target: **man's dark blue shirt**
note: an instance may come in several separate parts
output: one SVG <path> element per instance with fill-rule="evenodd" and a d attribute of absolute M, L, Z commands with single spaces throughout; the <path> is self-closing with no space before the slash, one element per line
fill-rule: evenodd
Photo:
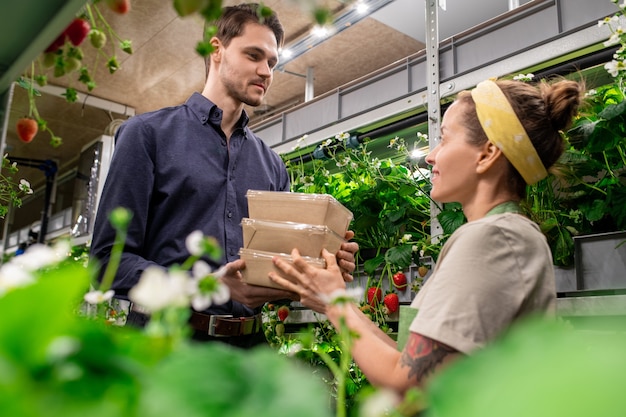
<path fill-rule="evenodd" d="M 184 242 L 192 231 L 201 230 L 205 235 L 215 237 L 224 251 L 223 263 L 238 259 L 238 251 L 243 245 L 241 219 L 248 216 L 246 193 L 249 189 L 273 191 L 289 191 L 289 177 L 282 159 L 247 127 L 248 117 L 243 113 L 228 143 L 221 127 L 222 111 L 204 96 L 194 93 L 185 104 L 135 116 L 124 123 L 116 134 L 116 147 L 101 198 L 94 229 L 91 253 L 102 264 L 106 264 L 116 234 L 108 220 L 109 213 L 116 207 L 127 207 L 133 214 L 122 260 L 113 285 L 116 295 L 125 297 L 129 289 L 137 283 L 142 272 L 150 265 L 170 266 L 183 263 L 189 255 Z M 224 305 L 211 307 L 209 313 L 248 316 L 253 311 L 239 303 L 232 301 Z"/>

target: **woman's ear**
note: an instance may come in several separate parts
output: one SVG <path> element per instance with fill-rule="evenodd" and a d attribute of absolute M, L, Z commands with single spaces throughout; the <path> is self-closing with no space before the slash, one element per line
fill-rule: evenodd
<path fill-rule="evenodd" d="M 500 161 L 504 159 L 504 156 L 499 148 L 491 142 L 487 141 L 483 146 L 483 148 L 479 154 L 479 158 L 477 164 L 477 173 L 482 174 L 488 171 L 492 167 Z"/>

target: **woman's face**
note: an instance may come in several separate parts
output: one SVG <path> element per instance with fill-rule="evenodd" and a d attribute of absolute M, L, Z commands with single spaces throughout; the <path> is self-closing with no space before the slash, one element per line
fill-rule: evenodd
<path fill-rule="evenodd" d="M 477 163 L 480 157 L 480 149 L 468 142 L 469 132 L 464 125 L 464 112 L 466 104 L 455 101 L 446 111 L 442 121 L 440 143 L 426 156 L 426 162 L 432 166 L 431 180 L 432 184 L 431 197 L 436 201 L 444 203 L 451 202 L 458 202 L 463 204 L 475 194 L 478 176 L 476 171 Z"/>

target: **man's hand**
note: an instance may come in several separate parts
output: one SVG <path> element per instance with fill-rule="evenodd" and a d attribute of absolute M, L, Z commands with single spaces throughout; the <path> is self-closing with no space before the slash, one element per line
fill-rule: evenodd
<path fill-rule="evenodd" d="M 336 253 L 337 263 L 342 273 L 342 276 L 345 282 L 352 282 L 354 278 L 352 275 L 356 268 L 355 254 L 359 249 L 358 243 L 349 241 L 354 237 L 354 231 L 347 231 L 345 236 L 346 242 L 341 244 L 340 250 Z"/>
<path fill-rule="evenodd" d="M 245 267 L 245 261 L 240 259 L 229 263 L 224 266 L 224 274 L 221 279 L 223 283 L 227 285 L 230 289 L 231 299 L 239 302 L 251 308 L 255 308 L 261 306 L 266 302 L 283 299 L 290 299 L 295 301 L 299 301 L 299 295 L 289 291 L 266 287 L 251 285 L 244 282 L 241 272 Z"/>

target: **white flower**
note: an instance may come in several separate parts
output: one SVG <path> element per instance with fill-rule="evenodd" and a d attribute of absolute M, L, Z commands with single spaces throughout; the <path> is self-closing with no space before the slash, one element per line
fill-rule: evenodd
<path fill-rule="evenodd" d="M 333 141 L 332 139 L 328 139 L 324 141 L 320 144 L 320 147 L 323 148 L 331 145 Z"/>
<path fill-rule="evenodd" d="M 47 356 L 50 360 L 55 361 L 62 360 L 74 354 L 80 350 L 82 345 L 80 341 L 77 338 L 68 336 L 60 336 L 53 339 L 49 344 L 46 351 Z"/>
<path fill-rule="evenodd" d="M 623 61 L 618 61 L 614 60 L 604 65 L 604 68 L 614 77 L 618 76 L 619 72 L 625 70 L 626 66 Z"/>
<path fill-rule="evenodd" d="M 21 179 L 19 185 L 19 189 L 23 192 L 27 194 L 31 194 L 34 192 L 33 191 L 30 184 L 27 180 L 23 179 Z"/>
<path fill-rule="evenodd" d="M 428 139 L 428 135 L 421 132 L 417 132 L 417 135 L 418 139 L 427 141 Z"/>
<path fill-rule="evenodd" d="M 84 295 L 84 299 L 87 303 L 92 304 L 100 304 L 111 300 L 114 294 L 114 290 L 109 290 L 104 293 L 99 290 L 94 290 L 89 292 Z"/>
<path fill-rule="evenodd" d="M 44 267 L 56 264 L 67 258 L 71 250 L 70 242 L 63 240 L 56 243 L 52 246 L 48 246 L 43 244 L 35 244 L 29 247 L 23 255 L 13 258 L 11 262 L 16 264 L 28 271 L 34 271 Z"/>
<path fill-rule="evenodd" d="M 401 239 L 401 243 L 405 243 L 411 240 L 412 239 L 412 235 L 410 234 L 404 234 L 402 238 Z"/>
<path fill-rule="evenodd" d="M 388 389 L 380 389 L 373 394 L 366 397 L 359 408 L 360 412 L 359 415 L 363 417 L 382 417 L 390 415 L 391 412 L 401 400 L 396 393 Z"/>
<path fill-rule="evenodd" d="M 396 138 L 391 139 L 389 143 L 388 148 L 393 148 L 395 147 L 398 140 L 398 137 L 394 137 Z"/>
<path fill-rule="evenodd" d="M 229 287 L 222 283 L 219 279 L 223 274 L 225 270 L 221 269 L 211 274 L 211 268 L 205 261 L 196 261 L 192 267 L 192 278 L 188 287 L 188 293 L 191 297 L 191 304 L 194 309 L 198 311 L 204 310 L 215 304 L 217 305 L 226 303 L 230 298 L 230 292 Z"/>
<path fill-rule="evenodd" d="M 514 80 L 523 81 L 532 81 L 533 77 L 534 79 L 534 74 L 530 73 L 526 74 L 519 74 L 513 77 Z"/>
<path fill-rule="evenodd" d="M 130 300 L 144 308 L 149 312 L 153 312 L 162 310 L 168 307 L 182 307 L 189 306 L 188 289 L 188 278 L 184 272 L 167 274 L 169 273 L 160 267 L 152 266 L 144 270 L 137 285 L 134 286 L 129 292 L 129 296 Z"/>
<path fill-rule="evenodd" d="M 606 17 L 602 20 L 599 20 L 597 26 L 600 27 L 601 27 L 605 25 L 610 25 L 617 24 L 619 21 L 619 17 L 614 15 L 610 17 Z"/>
<path fill-rule="evenodd" d="M 204 235 L 201 230 L 196 230 L 188 235 L 185 241 L 186 247 L 190 254 L 194 256 L 200 256 L 204 253 L 203 246 Z"/>
<path fill-rule="evenodd" d="M 350 136 L 350 134 L 346 132 L 343 132 L 338 134 L 334 137 L 338 140 L 345 140 L 349 138 Z"/>
<path fill-rule="evenodd" d="M 419 249 L 417 245 L 412 245 L 411 250 L 413 252 L 418 252 Z"/>
<path fill-rule="evenodd" d="M 35 278 L 30 272 L 14 262 L 10 262 L 3 265 L 0 269 L 0 295 L 5 293 L 13 289 L 29 285 L 35 282 Z"/>
<path fill-rule="evenodd" d="M 604 42 L 604 46 L 608 47 L 610 46 L 619 44 L 620 42 L 623 31 L 621 27 L 618 27 L 613 34 L 612 33 L 608 40 Z"/>

